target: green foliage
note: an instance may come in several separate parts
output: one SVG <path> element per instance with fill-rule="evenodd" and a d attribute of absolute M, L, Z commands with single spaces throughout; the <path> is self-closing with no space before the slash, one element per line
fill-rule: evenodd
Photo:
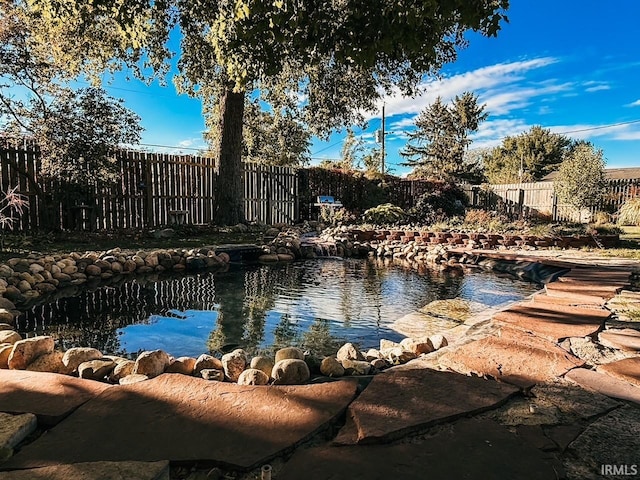
<path fill-rule="evenodd" d="M 605 164 L 602 150 L 597 150 L 589 142 L 576 142 L 570 149 L 565 159 L 560 166 L 557 177 L 554 181 L 554 189 L 561 202 L 572 206 L 579 210 L 590 207 L 597 204 L 604 193 L 606 184 L 604 172 Z"/>
<path fill-rule="evenodd" d="M 355 137 L 353 130 L 349 128 L 347 130 L 347 134 L 344 140 L 341 155 L 340 166 L 343 170 L 348 171 L 355 170 L 358 164 L 363 147 L 362 140 Z"/>
<path fill-rule="evenodd" d="M 499 184 L 540 181 L 547 174 L 558 169 L 571 143 L 570 139 L 562 135 L 552 133 L 551 131 L 535 125 L 529 131 L 517 136 L 505 138 L 501 145 L 484 155 L 483 159 L 487 178 L 491 184 Z"/>
<path fill-rule="evenodd" d="M 356 220 L 356 216 L 344 208 L 338 208 L 327 206 L 321 206 L 320 211 L 319 220 L 325 223 L 333 226 L 352 223 Z"/>
<path fill-rule="evenodd" d="M 446 219 L 446 218 L 464 214 L 465 206 L 468 200 L 465 194 L 456 184 L 449 182 L 431 182 L 428 191 L 421 195 L 418 199 L 414 207 L 410 210 L 410 214 L 416 218 L 419 222 L 427 224 Z"/>
<path fill-rule="evenodd" d="M 636 197 L 628 200 L 624 203 L 620 209 L 617 223 L 621 225 L 640 226 L 640 197 Z"/>
<path fill-rule="evenodd" d="M 406 219 L 407 215 L 403 209 L 393 204 L 387 203 L 366 210 L 363 215 L 363 220 L 368 223 L 379 225 L 400 223 Z"/>
<path fill-rule="evenodd" d="M 477 96 L 466 91 L 462 96 L 456 96 L 451 106 L 442 103 L 442 99 L 438 97 L 435 102 L 420 113 L 415 122 L 416 130 L 408 134 L 409 140 L 406 146 L 400 153 L 409 160 L 404 164 L 414 167 L 412 177 L 431 178 L 441 180 L 466 179 L 471 175 L 475 180 L 478 172 L 474 171 L 473 164 L 466 164 L 463 160 L 468 147 L 471 142 L 469 134 L 477 131 L 479 124 L 486 119 L 487 115 L 484 111 L 484 106 L 477 105 Z"/>

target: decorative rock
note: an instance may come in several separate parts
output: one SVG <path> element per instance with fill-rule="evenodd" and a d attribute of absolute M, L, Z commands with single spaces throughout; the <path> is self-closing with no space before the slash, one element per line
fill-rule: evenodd
<path fill-rule="evenodd" d="M 131 360 L 124 360 L 126 361 L 117 362 L 115 367 L 109 376 L 109 381 L 113 383 L 119 383 L 121 379 L 132 374 L 133 370 L 135 366 L 135 362 Z"/>
<path fill-rule="evenodd" d="M 119 382 L 120 385 L 128 385 L 141 382 L 149 379 L 149 377 L 145 375 L 141 374 L 130 374 L 120 379 Z"/>
<path fill-rule="evenodd" d="M 64 374 L 69 374 L 72 370 L 65 366 L 63 362 L 63 353 L 60 351 L 56 351 L 42 355 L 37 358 L 27 366 L 26 370 L 38 372 L 46 372 Z"/>
<path fill-rule="evenodd" d="M 436 351 L 444 347 L 448 346 L 448 343 L 447 338 L 440 334 L 436 334 L 429 337 L 429 341 L 430 341 L 433 347 L 434 351 Z"/>
<path fill-rule="evenodd" d="M 215 357 L 207 354 L 201 354 L 195 362 L 193 370 L 193 375 L 200 376 L 201 371 L 205 369 L 210 369 L 223 370 L 223 365 L 221 361 Z"/>
<path fill-rule="evenodd" d="M 243 349 L 236 349 L 230 353 L 223 355 L 221 360 L 226 377 L 233 382 L 237 382 L 240 375 L 245 369 L 247 365 L 247 356 Z"/>
<path fill-rule="evenodd" d="M 347 359 L 340 361 L 345 370 L 345 374 L 350 375 L 367 375 L 371 374 L 372 368 L 372 364 L 368 362 L 364 361 L 352 360 Z"/>
<path fill-rule="evenodd" d="M 200 370 L 200 374 L 203 379 L 213 381 L 220 381 L 220 382 L 224 381 L 225 373 L 223 370 L 208 368 Z"/>
<path fill-rule="evenodd" d="M 78 374 L 80 378 L 92 380 L 102 380 L 114 370 L 116 364 L 113 360 L 107 359 L 97 359 L 84 362 L 78 366 Z"/>
<path fill-rule="evenodd" d="M 62 361 L 65 366 L 72 372 L 77 370 L 79 365 L 85 362 L 102 358 L 102 354 L 98 349 L 87 347 L 73 347 L 65 352 Z"/>
<path fill-rule="evenodd" d="M 8 365 L 10 369 L 16 369 L 23 370 L 38 357 L 47 353 L 53 352 L 55 344 L 53 337 L 49 336 L 39 336 L 19 341 L 14 344 L 14 346 L 8 360 Z"/>
<path fill-rule="evenodd" d="M 364 361 L 365 359 L 364 357 L 357 347 L 351 343 L 345 343 L 338 351 L 336 355 L 337 360 L 342 362 L 344 360 L 355 360 Z"/>
<path fill-rule="evenodd" d="M 146 351 L 140 354 L 136 360 L 136 362 L 132 374 L 140 374 L 145 375 L 149 378 L 155 377 L 163 373 L 165 369 L 170 363 L 170 358 L 168 354 L 161 350 L 156 350 L 152 351 Z"/>
<path fill-rule="evenodd" d="M 304 353 L 301 349 L 294 347 L 288 347 L 280 349 L 276 352 L 275 357 L 275 364 L 282 360 L 289 359 L 295 359 L 304 360 Z"/>
<path fill-rule="evenodd" d="M 0 323 L 0 331 L 13 330 L 14 327 L 11 325 L 7 323 Z"/>
<path fill-rule="evenodd" d="M 430 353 L 435 350 L 431 341 L 429 338 L 413 339 L 415 338 L 406 338 L 401 341 L 400 345 L 404 348 L 403 349 L 417 355 Z"/>
<path fill-rule="evenodd" d="M 369 349 L 364 356 L 367 361 L 373 361 L 377 359 L 381 359 L 382 355 L 379 350 L 375 349 Z"/>
<path fill-rule="evenodd" d="M 261 370 L 252 368 L 249 368 L 241 373 L 238 379 L 238 385 L 267 385 L 269 381 L 269 376 Z"/>
<path fill-rule="evenodd" d="M 381 353 L 384 354 L 384 358 L 392 364 L 397 365 L 403 364 L 408 362 L 418 357 L 416 354 L 410 351 L 405 350 L 401 345 L 397 347 L 383 350 Z"/>
<path fill-rule="evenodd" d="M 286 359 L 278 362 L 274 365 L 271 376 L 274 380 L 274 385 L 293 385 L 302 384 L 308 381 L 310 377 L 309 369 L 307 365 L 303 360 L 295 359 Z"/>
<path fill-rule="evenodd" d="M 9 357 L 13 349 L 13 345 L 11 344 L 4 344 L 0 345 L 0 369 L 7 369 L 9 368 L 8 363 Z"/>
<path fill-rule="evenodd" d="M 610 329 L 599 334 L 599 340 L 603 345 L 624 350 L 633 351 L 640 351 L 640 332 L 633 329 Z"/>
<path fill-rule="evenodd" d="M 171 364 L 165 369 L 165 373 L 178 373 L 186 375 L 192 375 L 194 371 L 196 363 L 196 359 L 191 357 L 180 357 L 173 360 Z"/>
<path fill-rule="evenodd" d="M 376 369 L 381 370 L 388 368 L 391 364 L 385 359 L 381 358 L 377 358 L 371 361 L 371 365 Z"/>
<path fill-rule="evenodd" d="M 88 265 L 85 270 L 85 274 L 89 276 L 100 276 L 102 272 L 101 268 L 99 266 L 95 265 Z"/>
<path fill-rule="evenodd" d="M 0 332 L 0 343 L 3 343 L 14 344 L 22 339 L 21 335 L 16 332 L 12 330 L 3 330 L 1 331 Z"/>
<path fill-rule="evenodd" d="M 12 449 L 21 442 L 29 435 L 37 429 L 37 419 L 35 415 L 28 413 L 17 415 L 13 415 L 6 413 L 0 413 L 0 453 Z"/>
<path fill-rule="evenodd" d="M 345 374 L 345 370 L 343 366 L 336 358 L 332 357 L 327 357 L 322 360 L 320 368 L 321 373 L 326 376 L 333 377 L 340 377 Z"/>
<path fill-rule="evenodd" d="M 274 363 L 272 359 L 268 357 L 264 356 L 256 356 L 251 360 L 250 365 L 250 369 L 257 369 L 262 371 L 266 374 L 269 379 L 273 369 Z"/>
<path fill-rule="evenodd" d="M 380 349 L 379 347 L 380 352 L 384 355 L 386 354 L 385 351 L 391 350 L 395 348 L 402 348 L 402 347 L 399 343 L 395 342 L 385 339 L 380 339 Z"/>

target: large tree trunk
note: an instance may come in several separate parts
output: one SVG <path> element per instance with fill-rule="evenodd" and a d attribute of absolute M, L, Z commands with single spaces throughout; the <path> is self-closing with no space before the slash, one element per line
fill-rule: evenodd
<path fill-rule="evenodd" d="M 215 208 L 214 221 L 216 225 L 235 225 L 244 221 L 244 195 L 242 161 L 241 163 L 244 104 L 244 92 L 235 93 L 228 87 L 221 98 L 221 105 L 222 117 L 220 126 L 221 132 L 217 153 L 218 167 L 218 175 L 215 193 Z"/>

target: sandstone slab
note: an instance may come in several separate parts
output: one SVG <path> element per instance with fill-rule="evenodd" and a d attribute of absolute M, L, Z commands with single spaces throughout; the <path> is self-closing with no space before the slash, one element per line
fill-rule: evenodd
<path fill-rule="evenodd" d="M 169 461 L 147 462 L 127 461 L 129 462 L 96 462 L 80 463 L 6 472 L 0 474 L 1 480 L 32 480 L 36 479 L 61 480 L 170 480 Z"/>
<path fill-rule="evenodd" d="M 637 387 L 627 382 L 610 376 L 606 374 L 582 368 L 578 368 L 570 371 L 564 377 L 587 389 L 594 390 L 602 394 L 610 397 L 629 401 L 640 404 L 640 388 Z"/>
<path fill-rule="evenodd" d="M 500 335 L 489 337 L 465 344 L 446 353 L 439 359 L 441 365 L 463 374 L 473 373 L 480 376 L 490 376 L 500 380 L 520 386 L 528 387 L 536 383 L 547 382 L 563 375 L 569 370 L 583 365 L 585 362 L 575 357 L 553 343 L 546 340 L 513 328 L 504 327 L 499 331 Z"/>
<path fill-rule="evenodd" d="M 615 348 L 632 351 L 640 351 L 640 332 L 636 330 L 626 328 L 628 329 L 613 329 L 601 332 L 599 335 L 599 339 L 602 344 Z"/>
<path fill-rule="evenodd" d="M 0 412 L 0 452 L 4 449 L 12 449 L 17 445 L 36 429 L 37 425 L 37 419 L 35 415 L 27 413 L 25 414 L 13 415 Z"/>
<path fill-rule="evenodd" d="M 602 475 L 601 469 L 603 465 L 625 465 L 629 467 L 638 465 L 638 453 L 640 449 L 640 410 L 630 406 L 623 406 L 592 422 L 567 448 L 571 454 L 566 456 L 566 469 L 571 478 L 578 478 L 586 480 L 608 478 L 625 478 L 625 476 L 618 476 Z M 633 478 L 639 472 L 635 471 L 632 476 L 627 474 L 626 478 Z"/>
<path fill-rule="evenodd" d="M 561 297 L 576 303 L 589 303 L 603 305 L 617 294 L 620 288 L 602 286 L 589 282 L 576 282 L 553 282 L 545 285 L 545 291 L 548 296 L 557 297 Z"/>
<path fill-rule="evenodd" d="M 615 378 L 628 382 L 636 387 L 640 387 L 640 357 L 631 357 L 597 367 L 597 371 L 600 372 L 605 373 Z"/>
<path fill-rule="evenodd" d="M 147 381 L 131 385 L 109 388 L 98 397 L 82 406 L 72 416 L 21 451 L 0 468 L 32 468 L 61 464 L 101 461 L 154 460 L 217 462 L 238 468 L 247 469 L 264 463 L 282 451 L 305 439 L 341 414 L 355 395 L 357 384 L 348 380 L 313 385 L 268 387 L 243 386 L 172 374 L 164 374 Z"/>
<path fill-rule="evenodd" d="M 34 413 L 43 425 L 54 425 L 64 418 L 81 405 L 110 387 L 105 384 L 52 373 L 8 370 L 0 370 L 0 411 L 15 413 Z"/>
<path fill-rule="evenodd" d="M 516 387 L 490 380 L 428 369 L 395 369 L 375 376 L 363 393 L 349 406 L 348 416 L 352 421 L 336 439 L 337 443 L 357 443 L 362 444 L 387 442 L 411 432 L 439 423 L 452 420 L 464 415 L 480 412 L 502 404 L 511 396 L 520 390 Z M 356 427 L 355 437 L 351 425 Z"/>
<path fill-rule="evenodd" d="M 606 319 L 612 314 L 607 310 L 603 309 L 583 308 L 571 306 L 546 304 L 533 304 L 529 302 L 524 302 L 513 305 L 508 309 L 494 315 L 493 320 L 553 341 L 558 343 L 562 338 L 575 337 L 584 337 L 594 334 L 602 328 Z"/>
<path fill-rule="evenodd" d="M 555 480 L 559 477 L 555 472 L 562 469 L 551 454 L 545 453 L 529 445 L 503 427 L 494 422 L 469 419 L 448 425 L 431 435 L 408 443 L 389 445 L 318 447 L 298 451 L 277 475 L 278 480 L 328 480 L 341 479 L 360 480 L 383 479 L 419 479 L 440 480 L 463 479 L 506 479 Z"/>

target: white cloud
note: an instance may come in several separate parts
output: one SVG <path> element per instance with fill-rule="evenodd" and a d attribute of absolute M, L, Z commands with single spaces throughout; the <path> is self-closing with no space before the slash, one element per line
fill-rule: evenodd
<path fill-rule="evenodd" d="M 637 100 L 626 105 L 626 106 L 631 107 L 633 107 L 640 106 L 640 99 Z"/>
<path fill-rule="evenodd" d="M 602 85 L 596 85 L 592 87 L 589 87 L 585 89 L 586 91 L 591 93 L 604 90 L 610 90 L 611 87 L 610 86 L 605 84 L 600 84 Z"/>
<path fill-rule="evenodd" d="M 505 137 L 518 135 L 530 129 L 532 127 L 525 123 L 520 119 L 497 119 L 493 120 L 490 119 L 480 124 L 478 131 L 470 138 L 474 141 L 470 147 L 474 149 L 481 148 L 492 148 L 498 146 Z"/>

